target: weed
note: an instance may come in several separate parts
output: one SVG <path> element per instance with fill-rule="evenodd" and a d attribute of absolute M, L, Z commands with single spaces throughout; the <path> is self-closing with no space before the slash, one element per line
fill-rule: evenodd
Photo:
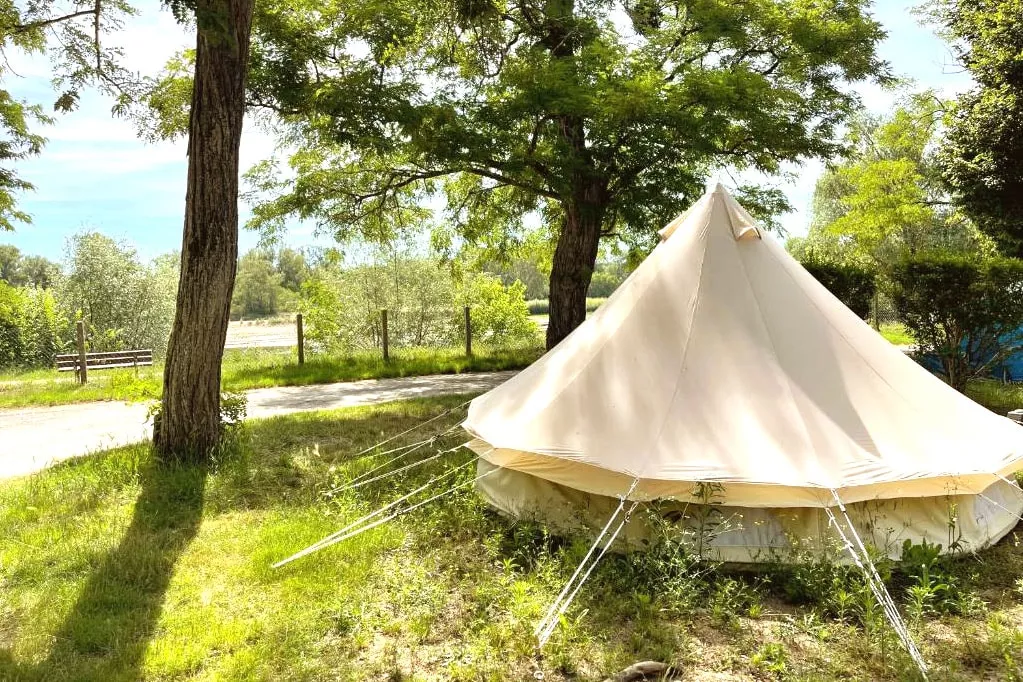
<path fill-rule="evenodd" d="M 779 643 L 765 643 L 752 655 L 750 660 L 754 669 L 771 674 L 776 679 L 784 679 L 788 671 L 787 664 L 787 655 L 785 647 Z"/>

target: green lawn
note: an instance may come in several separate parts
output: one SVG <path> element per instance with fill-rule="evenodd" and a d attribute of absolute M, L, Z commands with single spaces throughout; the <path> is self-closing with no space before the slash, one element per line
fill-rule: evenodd
<path fill-rule="evenodd" d="M 916 342 L 909 329 L 901 323 L 896 322 L 894 323 L 886 323 L 881 325 L 879 331 L 882 336 L 892 344 L 902 346 L 915 344 Z"/>
<path fill-rule="evenodd" d="M 466 358 L 463 348 L 396 349 L 392 352 L 391 361 L 384 364 L 380 351 L 361 351 L 342 356 L 309 354 L 304 365 L 298 365 L 295 349 L 264 349 L 230 350 L 225 352 L 222 380 L 224 390 L 232 392 L 264 387 L 314 384 L 377 378 L 517 369 L 527 366 L 542 354 L 543 349 L 537 345 L 502 348 L 474 347 L 474 357 Z M 90 372 L 88 385 L 82 386 L 74 381 L 73 373 L 59 373 L 52 369 L 0 374 L 0 408 L 63 404 L 99 400 L 140 401 L 159 397 L 162 390 L 162 364 L 157 366 L 132 370 L 103 370 Z"/>
<path fill-rule="evenodd" d="M 269 565 L 470 456 L 461 450 L 393 479 L 338 493 L 329 492 L 380 461 L 350 454 L 463 402 L 460 396 L 252 421 L 213 469 L 154 467 L 147 446 L 123 448 L 72 461 L 25 479 L 0 483 L 0 680 L 530 680 L 600 680 L 638 659 L 659 659 L 680 665 L 686 680 L 897 680 L 914 678 L 891 633 L 881 626 L 871 600 L 854 572 L 817 562 L 738 573 L 693 562 L 673 544 L 658 544 L 648 551 L 608 555 L 592 575 L 542 655 L 536 652 L 531 630 L 584 555 L 588 540 L 552 537 L 535 523 L 513 523 L 490 510 L 468 489 L 277 571 Z M 1021 679 L 1023 666 L 1023 528 L 991 550 L 940 566 L 948 591 L 934 589 L 916 600 L 904 573 L 896 571 L 890 586 L 934 670 L 931 680 Z M 435 422 L 437 432 L 459 421 L 455 413 Z M 455 432 L 437 446 L 461 443 L 466 435 Z M 471 466 L 458 475 L 467 482 Z"/>

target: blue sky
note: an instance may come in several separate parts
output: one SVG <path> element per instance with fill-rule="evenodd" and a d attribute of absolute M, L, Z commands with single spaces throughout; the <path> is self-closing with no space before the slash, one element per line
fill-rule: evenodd
<path fill-rule="evenodd" d="M 185 142 L 181 141 L 153 144 L 139 141 L 130 122 L 110 116 L 111 101 L 95 93 L 86 93 L 77 112 L 60 116 L 56 123 L 43 131 L 49 141 L 40 157 L 21 163 L 20 172 L 38 188 L 24 196 L 21 206 L 33 216 L 33 224 L 19 225 L 14 233 L 0 234 L 0 243 L 13 243 L 25 252 L 61 259 L 67 236 L 84 229 L 95 230 L 133 242 L 143 256 L 150 257 L 180 247 L 186 170 Z M 881 55 L 890 62 L 897 75 L 912 79 L 917 89 L 932 88 L 948 96 L 969 88 L 970 80 L 954 63 L 947 45 L 909 11 L 917 3 L 883 0 L 875 3 L 874 13 L 890 34 L 881 47 Z M 156 73 L 167 58 L 194 41 L 166 11 L 151 10 L 132 20 L 119 38 L 129 64 L 143 73 Z M 813 186 L 823 167 L 820 162 L 812 162 L 792 168 L 794 179 L 774 182 L 786 192 L 796 211 L 782 220 L 791 235 L 806 232 Z M 34 102 L 52 103 L 54 97 L 46 60 L 37 58 L 12 59 L 12 65 L 21 78 L 10 78 L 5 84 L 15 95 Z M 274 140 L 254 126 L 248 126 L 242 139 L 242 169 L 273 154 Z M 878 112 L 890 111 L 898 95 L 870 84 L 857 87 L 867 109 Z M 295 246 L 330 242 L 315 237 L 312 225 L 293 225 L 284 241 Z M 259 236 L 243 229 L 240 242 L 243 251 L 255 245 Z M 243 219 L 249 214 L 243 204 Z"/>

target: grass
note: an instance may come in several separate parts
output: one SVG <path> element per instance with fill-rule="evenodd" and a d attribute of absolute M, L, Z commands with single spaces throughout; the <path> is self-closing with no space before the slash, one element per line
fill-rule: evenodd
<path fill-rule="evenodd" d="M 686 680 L 890 680 L 915 679 L 890 633 L 861 615 L 855 597 L 848 613 L 835 614 L 830 593 L 849 587 L 848 572 L 814 562 L 753 574 L 683 563 L 679 552 L 657 546 L 646 552 L 607 556 L 591 577 L 543 653 L 536 652 L 531 630 L 579 562 L 589 541 L 552 536 L 536 523 L 515 523 L 491 511 L 468 489 L 277 571 L 267 566 L 457 463 L 471 461 L 460 451 L 386 481 L 340 492 L 329 492 L 379 461 L 349 455 L 464 401 L 460 396 L 252 421 L 214 467 L 156 467 L 144 445 L 98 453 L 0 487 L 0 680 L 59 680 L 601 680 L 637 660 L 654 659 L 677 664 Z M 943 569 L 972 606 L 967 615 L 921 615 L 910 625 L 933 669 L 931 680 L 1020 679 L 1023 673 L 1023 529 L 977 557 L 952 561 Z M 892 594 L 909 611 L 911 595 L 903 580 L 894 580 Z M 457 414 L 436 421 L 437 431 L 458 423 Z M 454 433 L 437 446 L 465 438 Z M 471 479 L 471 466 L 458 475 Z"/>
<path fill-rule="evenodd" d="M 885 323 L 881 325 L 879 331 L 882 336 L 892 344 L 901 346 L 908 345 L 914 345 L 916 341 L 909 329 L 901 323 L 897 322 Z"/>
<path fill-rule="evenodd" d="M 1023 385 L 1015 384 L 1007 384 L 994 380 L 979 380 L 971 382 L 968 386 L 966 393 L 970 398 L 991 410 L 1003 416 L 1013 409 L 1023 408 Z"/>
<path fill-rule="evenodd" d="M 393 349 L 390 362 L 384 363 L 380 351 L 361 351 L 342 356 L 307 354 L 305 365 L 298 366 L 294 349 L 250 349 L 225 351 L 221 382 L 225 391 L 232 392 L 264 387 L 305 385 L 378 378 L 507 370 L 525 367 L 542 355 L 543 349 L 538 345 L 501 348 L 475 346 L 473 357 L 466 357 L 463 348 Z M 72 373 L 59 373 L 52 369 L 32 370 L 27 372 L 0 374 L 0 408 L 53 405 L 100 400 L 140 401 L 158 398 L 162 390 L 162 364 L 135 370 L 105 370 L 89 372 L 89 383 L 83 386 L 76 383 Z"/>

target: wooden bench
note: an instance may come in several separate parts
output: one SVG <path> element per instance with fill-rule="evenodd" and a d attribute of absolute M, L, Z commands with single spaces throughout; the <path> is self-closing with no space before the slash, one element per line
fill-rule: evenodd
<path fill-rule="evenodd" d="M 86 374 L 90 370 L 124 368 L 135 368 L 153 365 L 153 354 L 151 349 L 108 352 L 92 352 L 84 354 Z M 70 371 L 75 371 L 81 379 L 79 353 L 56 355 L 56 367 L 59 372 Z"/>

